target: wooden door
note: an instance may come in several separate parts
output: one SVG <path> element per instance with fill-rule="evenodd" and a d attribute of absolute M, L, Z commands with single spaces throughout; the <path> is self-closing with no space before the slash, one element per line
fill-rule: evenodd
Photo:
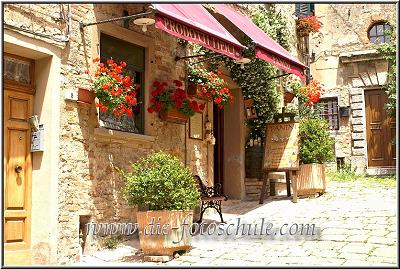
<path fill-rule="evenodd" d="M 30 243 L 31 239 L 31 176 L 32 172 L 31 155 L 30 147 L 31 143 L 31 133 L 28 118 L 32 115 L 33 109 L 33 95 L 28 93 L 13 91 L 5 85 L 3 104 L 4 120 L 3 124 L 4 128 L 4 188 L 3 192 L 4 196 L 4 250 L 5 264 L 31 264 L 31 258 Z"/>
<path fill-rule="evenodd" d="M 390 141 L 395 137 L 395 119 L 389 118 L 385 106 L 388 99 L 385 91 L 381 89 L 377 90 L 365 90 L 366 119 L 367 143 L 368 155 L 368 167 L 395 167 L 395 147 Z"/>

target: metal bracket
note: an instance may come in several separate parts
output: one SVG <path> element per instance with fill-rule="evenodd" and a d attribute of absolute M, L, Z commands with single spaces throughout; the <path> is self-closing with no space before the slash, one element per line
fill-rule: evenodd
<path fill-rule="evenodd" d="M 79 22 L 79 26 L 82 31 L 83 29 L 83 28 L 88 26 L 100 24 L 116 21 L 121 20 L 131 19 L 143 16 L 149 15 L 155 13 L 155 10 L 150 10 L 152 11 L 144 12 L 144 11 L 142 12 L 126 16 L 114 18 L 109 19 L 95 22 L 89 23 L 87 23 Z"/>
<path fill-rule="evenodd" d="M 270 80 L 281 77 L 285 76 L 290 75 L 290 73 L 286 73 L 281 75 L 280 75 L 268 78 L 265 80 Z"/>

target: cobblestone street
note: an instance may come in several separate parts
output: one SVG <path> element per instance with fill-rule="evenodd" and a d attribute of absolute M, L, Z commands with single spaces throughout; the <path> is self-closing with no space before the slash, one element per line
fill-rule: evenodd
<path fill-rule="evenodd" d="M 233 237 L 208 239 L 198 235 L 193 238 L 193 250 L 169 262 L 160 265 L 174 266 L 181 265 L 251 265 L 257 266 L 312 265 L 318 265 L 322 266 L 337 265 L 349 266 L 354 265 L 384 265 L 393 266 L 397 264 L 397 237 L 396 218 L 397 210 L 396 189 L 353 182 L 349 183 L 328 181 L 327 192 L 319 198 L 301 198 L 296 205 L 286 197 L 278 199 L 266 200 L 263 205 L 259 205 L 258 201 L 244 202 L 231 200 L 223 204 L 223 214 L 228 226 L 231 223 L 237 224 L 239 216 L 241 223 L 260 223 L 262 218 L 279 228 L 284 224 L 315 224 L 316 230 L 316 235 L 271 237 L 266 235 Z M 153 265 L 158 263 L 142 263 L 140 255 L 132 255 L 138 249 L 138 242 L 132 242 L 130 246 L 126 245 L 112 251 L 101 251 L 90 257 L 85 257 L 78 265 L 119 265 L 134 266 Z M 208 214 L 204 221 L 214 220 L 219 221 L 218 214 Z"/>

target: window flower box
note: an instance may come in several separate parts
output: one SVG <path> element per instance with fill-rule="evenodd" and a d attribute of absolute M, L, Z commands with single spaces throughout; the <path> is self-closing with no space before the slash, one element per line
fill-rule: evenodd
<path fill-rule="evenodd" d="M 175 80 L 171 83 L 155 81 L 153 84 L 154 89 L 151 93 L 150 105 L 147 109 L 149 113 L 157 112 L 162 120 L 178 123 L 185 123 L 192 116 L 197 112 L 202 112 L 205 108 L 205 104 L 200 104 L 196 101 L 190 96 L 188 96 L 186 92 L 183 88 L 183 84 L 180 80 Z"/>
<path fill-rule="evenodd" d="M 189 118 L 189 116 L 185 115 L 176 109 L 174 108 L 173 108 L 169 110 L 161 110 L 159 113 L 160 118 L 165 121 L 176 123 L 183 124 L 187 122 Z"/>
<path fill-rule="evenodd" d="M 93 91 L 90 90 L 85 88 L 78 88 L 78 98 L 77 102 L 82 104 L 86 104 L 89 105 L 93 103 L 94 99 L 94 95 Z"/>

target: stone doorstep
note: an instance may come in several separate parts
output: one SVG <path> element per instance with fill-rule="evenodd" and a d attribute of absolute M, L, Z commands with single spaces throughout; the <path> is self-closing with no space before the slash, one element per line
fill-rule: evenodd
<path fill-rule="evenodd" d="M 378 167 L 376 168 L 367 168 L 366 173 L 369 175 L 373 175 L 377 176 L 382 175 L 395 175 L 396 173 L 396 169 L 395 167 L 391 168 L 382 168 Z"/>

